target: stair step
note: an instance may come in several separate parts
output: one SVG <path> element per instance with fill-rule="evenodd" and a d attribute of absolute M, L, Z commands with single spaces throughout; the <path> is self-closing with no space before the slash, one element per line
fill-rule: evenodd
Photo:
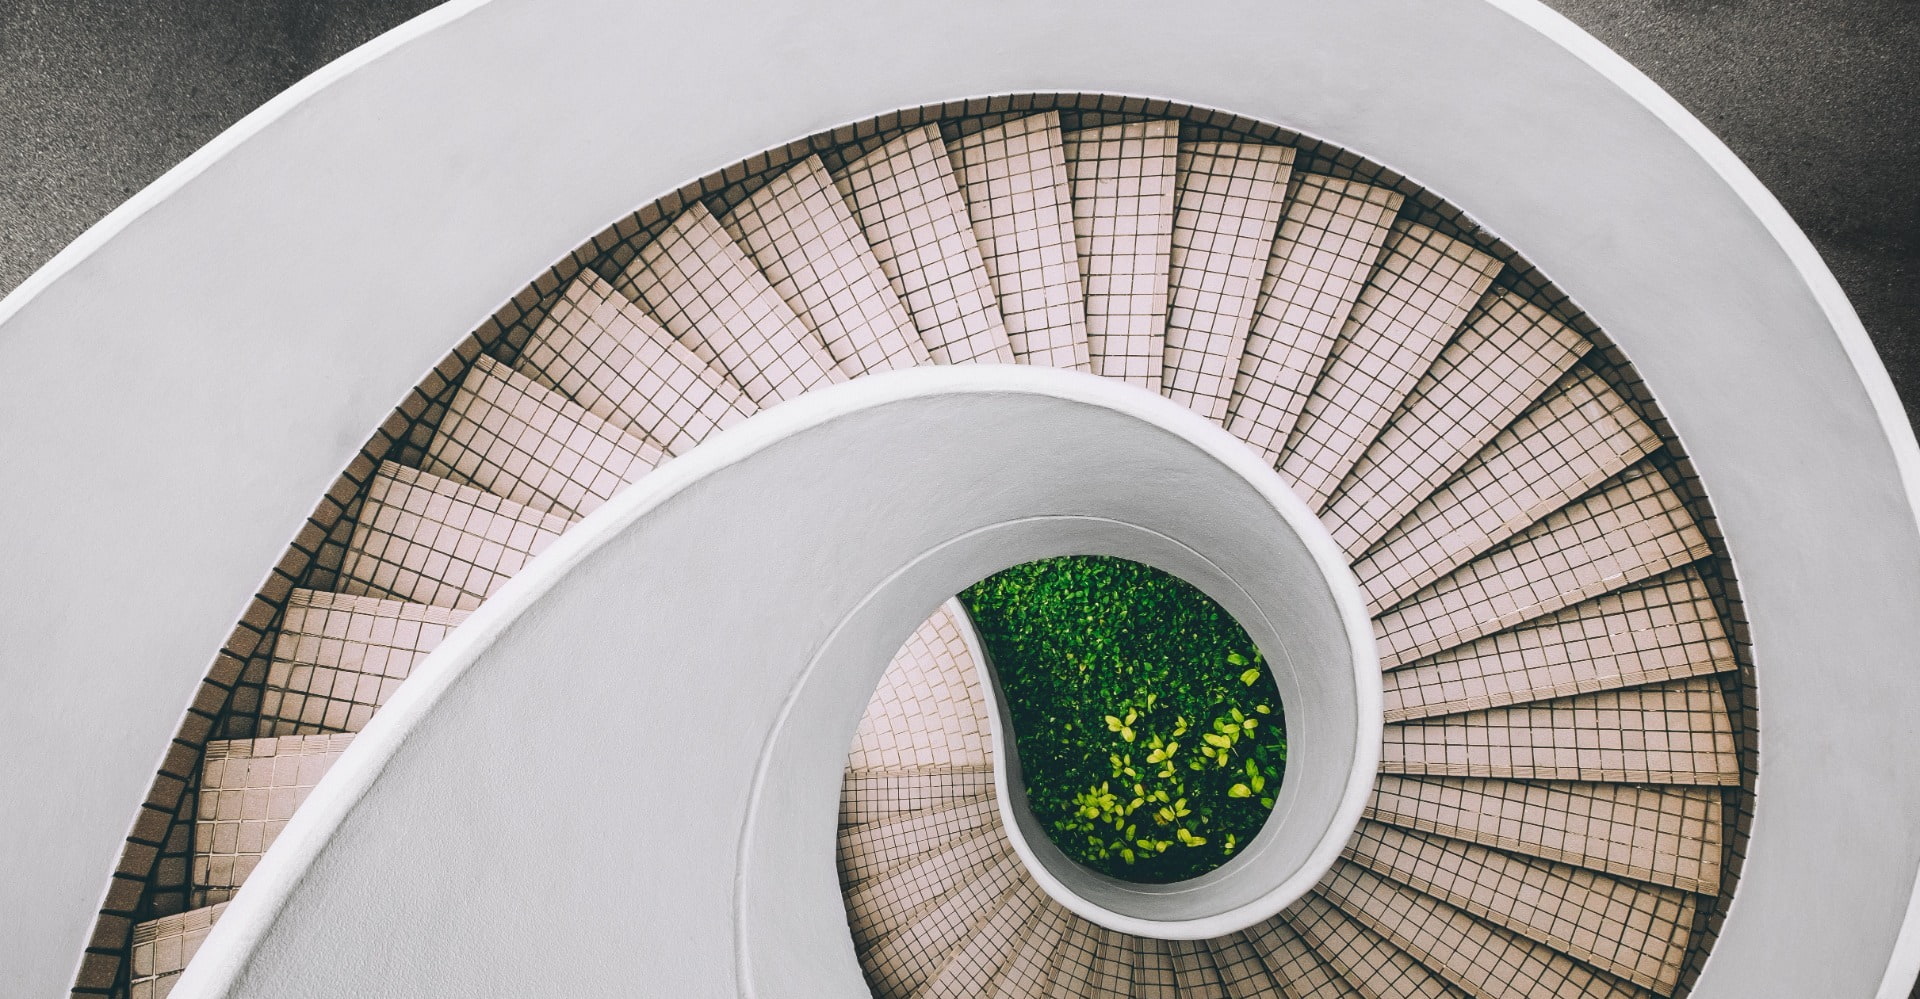
<path fill-rule="evenodd" d="M 1345 857 L 1386 879 L 1436 898 L 1466 912 L 1646 988 L 1670 995 L 1682 969 L 1696 911 L 1696 897 L 1686 892 L 1619 879 L 1572 866 L 1513 855 L 1466 842 L 1364 821 L 1346 847 Z"/>
<path fill-rule="evenodd" d="M 1341 974 L 1317 954 L 1283 917 L 1277 917 L 1245 931 L 1245 936 L 1263 959 L 1277 981 L 1281 982 L 1288 999 L 1357 999 L 1358 995 Z"/>
<path fill-rule="evenodd" d="M 1523 779 L 1733 785 L 1740 781 L 1732 728 L 1719 686 L 1709 677 L 1643 687 L 1595 693 L 1557 700 L 1387 725 L 1383 736 L 1381 771 L 1420 775 L 1507 777 Z"/>
<path fill-rule="evenodd" d="M 1035 925 L 1044 918 L 1045 894 L 1030 878 L 1018 878 L 995 906 L 964 937 L 919 995 L 924 999 L 971 999 L 988 994 L 993 980 L 1012 960 L 1017 949 L 1028 942 Z"/>
<path fill-rule="evenodd" d="M 604 421 L 557 392 L 483 355 L 464 377 L 425 454 L 421 470 L 469 484 L 537 511 L 580 519 L 667 458 L 659 448 Z"/>
<path fill-rule="evenodd" d="M 1090 371 L 1084 297 L 1073 224 L 1073 207 L 1059 114 L 1054 111 L 1016 119 L 961 137 L 947 146 L 1014 356 L 1017 362 Z"/>
<path fill-rule="evenodd" d="M 943 607 L 921 624 L 897 654 L 880 681 L 857 729 L 848 765 L 857 770 L 916 769 L 931 767 L 983 767 L 991 765 L 991 729 L 976 667 L 952 615 Z"/>
<path fill-rule="evenodd" d="M 908 131 L 843 168 L 835 176 L 836 185 L 851 208 L 896 294 L 905 304 L 931 358 L 941 363 L 990 362 L 1011 363 L 1015 360 L 974 231 L 937 124 Z"/>
<path fill-rule="evenodd" d="M 844 827 L 897 818 L 907 813 L 957 804 L 969 799 L 985 798 L 993 795 L 993 774 L 990 768 L 932 768 L 917 772 L 894 772 L 849 770 L 843 780 L 839 824 Z"/>
<path fill-rule="evenodd" d="M 517 357 L 516 370 L 570 398 L 596 416 L 658 446 L 670 456 L 685 453 L 715 431 L 734 426 L 759 408 L 719 370 L 698 357 L 651 317 L 591 271 L 581 271 Z"/>
<path fill-rule="evenodd" d="M 339 589 L 348 594 L 389 598 L 471 611 L 565 530 L 568 521 L 450 480 L 390 462 L 380 464 L 366 494 L 341 569 Z"/>
<path fill-rule="evenodd" d="M 1675 490 L 1652 462 L 1642 462 L 1608 485 L 1551 514 L 1521 534 L 1463 566 L 1373 620 L 1383 668 L 1399 667 L 1709 556 L 1711 548 Z"/>
<path fill-rule="evenodd" d="M 840 832 L 836 851 L 843 887 L 854 888 L 873 878 L 880 877 L 954 839 L 999 826 L 997 804 L 991 797 L 959 800 L 945 807 L 908 812 L 893 818 L 845 828 Z"/>
<path fill-rule="evenodd" d="M 779 296 L 820 341 L 844 375 L 852 376 L 930 363 L 919 334 L 818 156 L 809 156 L 763 186 L 720 220 L 724 229 L 745 249 Z"/>
<path fill-rule="evenodd" d="M 1385 188 L 1319 174 L 1297 174 L 1263 278 L 1259 302 L 1235 376 L 1227 428 L 1278 467 L 1290 436 L 1338 338 L 1377 261 L 1404 196 Z"/>
<path fill-rule="evenodd" d="M 1400 826 L 1697 893 L 1715 894 L 1720 890 L 1724 808 L 1718 789 L 1680 786 L 1644 787 L 1617 784 L 1524 782 L 1498 779 L 1405 777 L 1382 774 L 1365 811 L 1367 818 Z"/>
<path fill-rule="evenodd" d="M 1316 890 L 1290 909 L 1290 924 L 1327 964 L 1341 975 L 1352 989 L 1366 999 L 1468 999 L 1467 995 L 1394 943 L 1332 904 Z"/>
<path fill-rule="evenodd" d="M 1571 329 L 1524 300 L 1505 292 L 1489 296 L 1474 312 L 1454 341 L 1448 344 L 1332 498 L 1322 518 L 1341 547 L 1355 557 L 1367 550 L 1531 405 L 1590 349 L 1590 344 Z"/>
<path fill-rule="evenodd" d="M 1376 271 L 1357 301 L 1289 439 L 1280 470 L 1314 511 L 1320 510 L 1460 326 L 1502 266 L 1496 258 L 1417 223 L 1398 222 L 1386 242 Z"/>
<path fill-rule="evenodd" d="M 992 981 L 991 999 L 1027 999 L 1048 994 L 1051 984 L 1048 973 L 1070 922 L 1075 922 L 1079 919 L 1050 899 L 1042 899 L 1040 905 L 1040 914 L 1017 943 L 1011 959 Z"/>
<path fill-rule="evenodd" d="M 1227 994 L 1232 999 L 1265 999 L 1274 995 L 1277 990 L 1275 978 L 1250 941 L 1242 933 L 1236 932 L 1207 942 L 1212 961 L 1220 976 Z"/>
<path fill-rule="evenodd" d="M 1002 897 L 1024 874 L 1018 857 L 1002 839 L 999 855 L 970 871 L 963 883 L 866 953 L 864 963 L 878 994 L 904 997 L 916 995 L 940 969 L 948 955 L 954 952 L 982 914 L 993 911 Z"/>
<path fill-rule="evenodd" d="M 1172 962 L 1177 994 L 1186 999 L 1229 999 L 1223 980 L 1205 941 L 1170 940 L 1165 942 Z"/>
<path fill-rule="evenodd" d="M 1689 566 L 1582 603 L 1513 629 L 1495 634 L 1386 673 L 1383 700 L 1387 722 L 1453 714 L 1734 670 L 1738 664 L 1710 594 L 1697 569 Z"/>
<path fill-rule="evenodd" d="M 1107 126 L 1064 133 L 1063 142 L 1072 194 L 1076 250 L 1085 289 L 1085 308 L 1091 371 L 1159 392 L 1164 353 L 1179 133 L 1177 121 L 1164 120 Z"/>
<path fill-rule="evenodd" d="M 695 202 L 638 254 L 625 270 L 617 289 L 648 309 L 674 337 L 708 365 L 716 365 L 757 405 L 768 406 L 845 378 L 818 338 L 802 322 L 702 204 Z"/>
<path fill-rule="evenodd" d="M 1129 937 L 1134 950 L 1132 982 L 1134 999 L 1180 999 L 1183 994 L 1179 989 L 1168 941 L 1144 937 Z"/>
<path fill-rule="evenodd" d="M 1633 412 L 1626 400 L 1593 371 L 1577 365 L 1536 404 L 1463 466 L 1452 480 L 1422 502 L 1353 567 L 1370 608 L 1389 607 L 1625 470 L 1660 446 L 1659 435 Z"/>
<path fill-rule="evenodd" d="M 1092 996 L 1132 996 L 1136 994 L 1135 976 L 1138 951 L 1132 938 L 1109 929 L 1096 927 L 1094 933 L 1096 947 L 1092 956 L 1090 981 L 1093 985 Z"/>
<path fill-rule="evenodd" d="M 882 876 L 870 879 L 843 894 L 858 951 L 870 957 L 879 944 L 889 935 L 910 924 L 912 917 L 958 888 L 1008 848 L 1003 834 L 997 829 L 982 829 L 941 844 Z"/>
<path fill-rule="evenodd" d="M 129 970 L 129 999 L 163 999 L 171 993 L 178 977 L 194 956 L 210 930 L 223 913 L 228 903 L 220 903 L 137 924 L 132 930 Z"/>
<path fill-rule="evenodd" d="M 295 589 L 289 598 L 264 683 L 256 735 L 267 737 L 359 731 L 413 669 L 466 616 L 466 612 L 401 601 Z"/>
<path fill-rule="evenodd" d="M 1268 262 L 1271 258 L 1295 152 L 1292 147 L 1240 142 L 1196 142 L 1183 144 L 1178 151 L 1174 228 L 1171 236 L 1166 342 L 1161 379 L 1163 395 L 1214 421 L 1224 423 Z"/>
<path fill-rule="evenodd" d="M 1056 999 L 1095 999 L 1103 994 L 1096 990 L 1094 963 L 1102 941 L 1100 927 L 1076 915 L 1072 917 L 1061 938 L 1045 980 L 1045 991 L 1038 993 Z"/>
<path fill-rule="evenodd" d="M 1350 861 L 1340 861 L 1316 891 L 1457 987 L 1479 999 L 1529 999 L 1543 995 L 1583 996 L 1598 999 L 1646 999 L 1648 992 L 1527 939 L 1474 917 L 1437 899 L 1389 881 Z"/>
<path fill-rule="evenodd" d="M 194 814 L 192 879 L 194 908 L 230 900 L 314 786 L 351 743 L 350 733 L 209 742 L 205 748 Z"/>

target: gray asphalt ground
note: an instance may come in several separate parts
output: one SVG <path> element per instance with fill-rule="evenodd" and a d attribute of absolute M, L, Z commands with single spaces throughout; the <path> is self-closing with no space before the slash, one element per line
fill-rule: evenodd
<path fill-rule="evenodd" d="M 1780 198 L 1838 275 L 1890 370 L 1912 417 L 1920 416 L 1920 92 L 1920 0 L 1546 0 L 1649 74 L 1725 140 Z M 432 5 L 418 0 L 0 0 L 0 291 L 9 290 L 115 206 L 259 104 L 346 50 Z"/>

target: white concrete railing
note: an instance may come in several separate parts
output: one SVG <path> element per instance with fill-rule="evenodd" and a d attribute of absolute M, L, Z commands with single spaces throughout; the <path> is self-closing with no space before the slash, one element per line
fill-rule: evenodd
<path fill-rule="evenodd" d="M 1778 205 L 1699 123 L 1597 43 L 1531 0 L 1232 0 L 1181 14 L 1205 29 L 1176 38 L 1163 5 L 1114 0 L 1099 9 L 1034 2 L 672 5 L 592 0 L 475 0 L 442 8 L 362 48 L 263 108 L 110 216 L 0 305 L 0 518 L 13 527 L 0 543 L 0 723 L 13 753 L 0 847 L 24 861 L 8 881 L 0 963 L 13 991 L 50 996 L 68 986 L 127 828 L 209 657 L 323 490 L 417 377 L 507 294 L 612 219 L 693 177 L 811 131 L 924 101 L 1042 89 L 1168 96 L 1284 124 L 1366 154 L 1419 180 L 1519 248 L 1609 332 L 1651 386 L 1710 491 L 1740 578 L 1760 681 L 1762 778 L 1739 893 L 1693 995 L 1901 995 L 1920 961 L 1910 904 L 1920 862 L 1920 788 L 1909 774 L 1913 610 L 1920 605 L 1919 453 L 1884 373 L 1833 279 Z"/>

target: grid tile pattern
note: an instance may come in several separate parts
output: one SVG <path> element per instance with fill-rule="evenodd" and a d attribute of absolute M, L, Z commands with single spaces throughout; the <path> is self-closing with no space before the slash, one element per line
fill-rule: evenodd
<path fill-rule="evenodd" d="M 1288 911 L 1290 923 L 1311 947 L 1367 999 L 1465 999 L 1466 994 L 1444 980 L 1397 945 L 1331 903 L 1317 891 L 1309 894 Z"/>
<path fill-rule="evenodd" d="M 1187 999 L 1232 999 L 1226 989 L 1207 944 L 1201 941 L 1181 940 L 1164 941 L 1172 962 L 1176 986 L 1176 994 Z"/>
<path fill-rule="evenodd" d="M 352 740 L 349 733 L 210 742 L 205 753 L 194 828 L 193 906 L 197 908 L 230 899 L 310 791 Z"/>
<path fill-rule="evenodd" d="M 1436 493 L 1424 500 L 1353 567 L 1369 604 L 1375 611 L 1394 604 L 1619 473 L 1660 446 L 1657 434 L 1634 414 L 1626 402 L 1598 376 L 1577 366 L 1512 426 L 1502 432 Z"/>
<path fill-rule="evenodd" d="M 821 342 L 798 318 L 703 205 L 695 203 L 655 240 L 643 248 L 624 272 L 618 289 L 649 309 L 675 338 L 706 363 L 720 366 L 748 398 L 763 406 L 795 397 L 812 388 L 845 379 Z"/>
<path fill-rule="evenodd" d="M 134 927 L 131 940 L 129 999 L 163 999 L 171 993 L 177 978 L 197 951 L 213 925 L 217 923 L 228 903 L 222 902 L 211 906 L 190 910 L 163 918 L 142 923 Z"/>
<path fill-rule="evenodd" d="M 1526 782 L 1464 778 L 1415 778 L 1382 774 L 1365 812 L 1368 818 L 1501 849 L 1694 892 L 1716 893 L 1720 885 L 1724 827 L 1722 795 L 1717 789 L 1685 787 L 1641 787 L 1611 784 Z"/>
<path fill-rule="evenodd" d="M 1503 291 L 1478 306 L 1459 335 L 1443 351 L 1332 498 L 1323 517 L 1335 539 L 1350 556 L 1359 556 L 1515 419 L 1590 348 L 1589 342 L 1533 305 Z"/>
<path fill-rule="evenodd" d="M 672 456 L 686 452 L 714 431 L 733 426 L 759 408 L 719 371 L 677 341 L 653 319 L 589 270 L 579 273 L 521 351 L 515 369 L 570 398 L 597 417 L 652 442 Z"/>
<path fill-rule="evenodd" d="M 1727 633 L 1698 570 L 1689 566 L 1637 586 L 1607 594 L 1514 629 L 1490 636 L 1388 673 L 1384 679 L 1384 709 L 1388 722 L 1463 712 L 1671 680 L 1735 669 L 1737 665 Z"/>
<path fill-rule="evenodd" d="M 1144 937 L 1123 937 L 1134 947 L 1133 978 L 1133 996 L 1137 999 L 1179 999 L 1183 994 L 1179 989 L 1168 942 Z"/>
<path fill-rule="evenodd" d="M 1125 380 L 1157 393 L 1164 356 L 1179 133 L 1177 121 L 1150 121 L 1066 133 L 1063 138 L 1072 193 L 1077 252 L 1085 288 L 1085 307 L 1091 369 L 1096 374 Z"/>
<path fill-rule="evenodd" d="M 887 668 L 857 729 L 848 765 L 858 771 L 915 771 L 933 767 L 982 767 L 990 765 L 991 731 L 976 669 L 951 613 L 944 606 L 920 626 Z"/>
<path fill-rule="evenodd" d="M 1177 155 L 1177 185 L 1173 235 L 1171 241 L 1166 346 L 1161 377 L 1163 395 L 1217 422 L 1224 422 L 1267 264 L 1271 257 L 1294 154 L 1290 147 L 1236 142 L 1183 143 Z"/>
<path fill-rule="evenodd" d="M 1260 954 L 1289 999 L 1357 999 L 1358 994 L 1346 982 L 1339 972 L 1325 962 L 1299 935 L 1283 917 L 1277 917 L 1245 931 L 1244 935 Z"/>
<path fill-rule="evenodd" d="M 925 999 L 973 999 L 987 994 L 996 975 L 1011 962 L 1016 951 L 1029 943 L 1034 927 L 1043 917 L 1044 892 L 1030 879 L 1020 878 L 1000 901 L 998 906 L 983 916 L 920 994 Z"/>
<path fill-rule="evenodd" d="M 1294 426 L 1375 264 L 1404 196 L 1386 188 L 1320 174 L 1295 173 L 1295 181 L 1262 282 L 1260 297 L 1235 377 L 1227 428 L 1278 466 Z"/>
<path fill-rule="evenodd" d="M 1595 999 L 1643 999 L 1648 993 L 1517 935 L 1477 919 L 1437 899 L 1388 882 L 1359 865 L 1339 861 L 1317 891 L 1423 964 L 1479 999 L 1536 999 L 1541 996 L 1588 997 Z"/>
<path fill-rule="evenodd" d="M 1101 994 L 1096 989 L 1094 963 L 1100 946 L 1102 929 L 1078 916 L 1071 916 L 1053 955 L 1043 994 L 1058 999 L 1094 999 Z"/>
<path fill-rule="evenodd" d="M 1092 931 L 1097 946 L 1092 956 L 1091 996 L 1135 996 L 1135 966 L 1138 956 L 1131 939 L 1108 929 L 1095 927 Z"/>
<path fill-rule="evenodd" d="M 897 866 L 939 844 L 985 830 L 999 828 L 997 806 L 991 795 L 959 800 L 947 806 L 906 812 L 892 818 L 844 827 L 838 836 L 837 859 L 843 885 L 852 887 L 890 872 Z"/>
<path fill-rule="evenodd" d="M 863 965 L 876 996 L 905 998 L 917 994 L 954 951 L 982 912 L 992 912 L 1023 873 L 1017 856 L 1003 840 L 996 858 L 967 874 L 963 884 L 923 911 L 863 956 Z"/>
<path fill-rule="evenodd" d="M 892 819 L 907 813 L 950 806 L 967 800 L 987 797 L 994 792 L 991 768 L 940 768 L 918 773 L 879 773 L 848 770 L 843 780 L 839 824 L 844 827 Z"/>
<path fill-rule="evenodd" d="M 296 589 L 290 597 L 264 685 L 257 734 L 263 737 L 359 731 L 412 670 L 467 614 L 423 604 Z"/>
<path fill-rule="evenodd" d="M 809 156 L 759 189 L 720 219 L 725 230 L 748 252 L 776 292 L 821 342 L 844 375 L 853 376 L 930 362 L 921 338 L 818 156 Z"/>
<path fill-rule="evenodd" d="M 1580 868 L 1539 860 L 1531 860 L 1468 843 L 1364 821 L 1346 847 L 1345 856 L 1385 879 L 1435 897 L 1455 907 L 1646 988 L 1670 993 L 1677 981 L 1696 912 L 1695 896 L 1677 890 L 1621 880 Z"/>
<path fill-rule="evenodd" d="M 1007 848 L 1004 838 L 997 830 L 983 830 L 951 842 L 930 844 L 930 849 L 880 877 L 873 878 L 844 893 L 849 919 L 858 952 L 870 956 L 888 935 L 909 925 L 912 918 L 960 887 Z"/>
<path fill-rule="evenodd" d="M 1423 225 L 1400 222 L 1388 239 L 1377 270 L 1360 296 L 1290 437 L 1280 470 L 1312 508 L 1318 511 L 1365 451 L 1486 290 L 1500 266 L 1498 259 Z"/>
<path fill-rule="evenodd" d="M 1048 994 L 1050 983 L 1048 974 L 1069 924 L 1077 918 L 1049 898 L 1039 900 L 1040 914 L 1027 928 L 1009 961 L 994 979 L 991 995 L 994 999 L 1027 999 Z"/>
<path fill-rule="evenodd" d="M 667 456 L 653 445 L 608 424 L 565 397 L 483 355 L 464 378 L 422 461 L 421 470 L 468 484 L 536 510 L 576 519 L 592 511 L 628 484 L 663 462 Z"/>
<path fill-rule="evenodd" d="M 1679 496 L 1659 471 L 1645 463 L 1628 471 L 1614 483 L 1554 513 L 1510 541 L 1457 570 L 1374 620 L 1383 666 L 1393 668 L 1700 559 L 1711 549 Z"/>
<path fill-rule="evenodd" d="M 967 135 L 947 144 L 1015 360 L 1022 363 L 1090 371 L 1084 293 L 1073 225 L 1072 201 L 1058 111 L 1019 118 Z"/>
<path fill-rule="evenodd" d="M 560 535 L 568 521 L 451 481 L 389 462 L 383 464 L 371 482 L 342 567 L 339 589 L 349 594 L 390 598 L 470 611 Z"/>
<path fill-rule="evenodd" d="M 1220 975 L 1229 996 L 1233 999 L 1253 999 L 1275 996 L 1279 992 L 1276 980 L 1256 949 L 1243 933 L 1236 932 L 1206 942 L 1214 964 Z"/>
<path fill-rule="evenodd" d="M 1394 773 L 1633 782 L 1738 785 L 1739 773 L 1731 725 L 1720 689 L 1709 677 L 1387 725 L 1383 739 L 1381 771 Z"/>
<path fill-rule="evenodd" d="M 989 362 L 1012 363 L 1015 359 L 969 215 L 937 125 L 910 130 L 835 174 L 836 185 L 852 209 L 880 265 L 911 316 L 932 359 L 941 363 Z"/>

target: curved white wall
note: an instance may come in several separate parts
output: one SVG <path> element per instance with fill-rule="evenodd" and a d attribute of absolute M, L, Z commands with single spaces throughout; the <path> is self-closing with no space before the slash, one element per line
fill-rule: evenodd
<path fill-rule="evenodd" d="M 1832 280 L 1774 202 L 1695 122 L 1555 16 L 1520 0 L 1241 0 L 1189 10 L 1178 33 L 1160 4 L 973 3 L 638 5 L 612 0 L 495 0 L 441 10 L 374 43 L 255 115 L 111 217 L 0 305 L 0 517 L 13 528 L 0 543 L 0 724 L 16 754 L 0 819 L 0 848 L 18 859 L 0 965 L 23 995 L 65 989 L 120 843 L 189 694 L 247 598 L 337 471 L 419 375 L 511 291 L 608 221 L 686 180 L 796 136 L 898 107 L 975 94 L 1052 89 L 1168 96 L 1301 128 L 1398 168 L 1476 216 L 1556 280 L 1620 344 L 1657 395 L 1708 486 L 1741 579 L 1761 687 L 1763 777 L 1741 889 L 1695 995 L 1868 995 L 1913 965 L 1888 966 L 1920 863 L 1920 791 L 1904 764 L 1914 703 L 1910 628 L 1920 596 L 1920 543 L 1912 503 L 1916 449 L 1885 378 Z"/>

